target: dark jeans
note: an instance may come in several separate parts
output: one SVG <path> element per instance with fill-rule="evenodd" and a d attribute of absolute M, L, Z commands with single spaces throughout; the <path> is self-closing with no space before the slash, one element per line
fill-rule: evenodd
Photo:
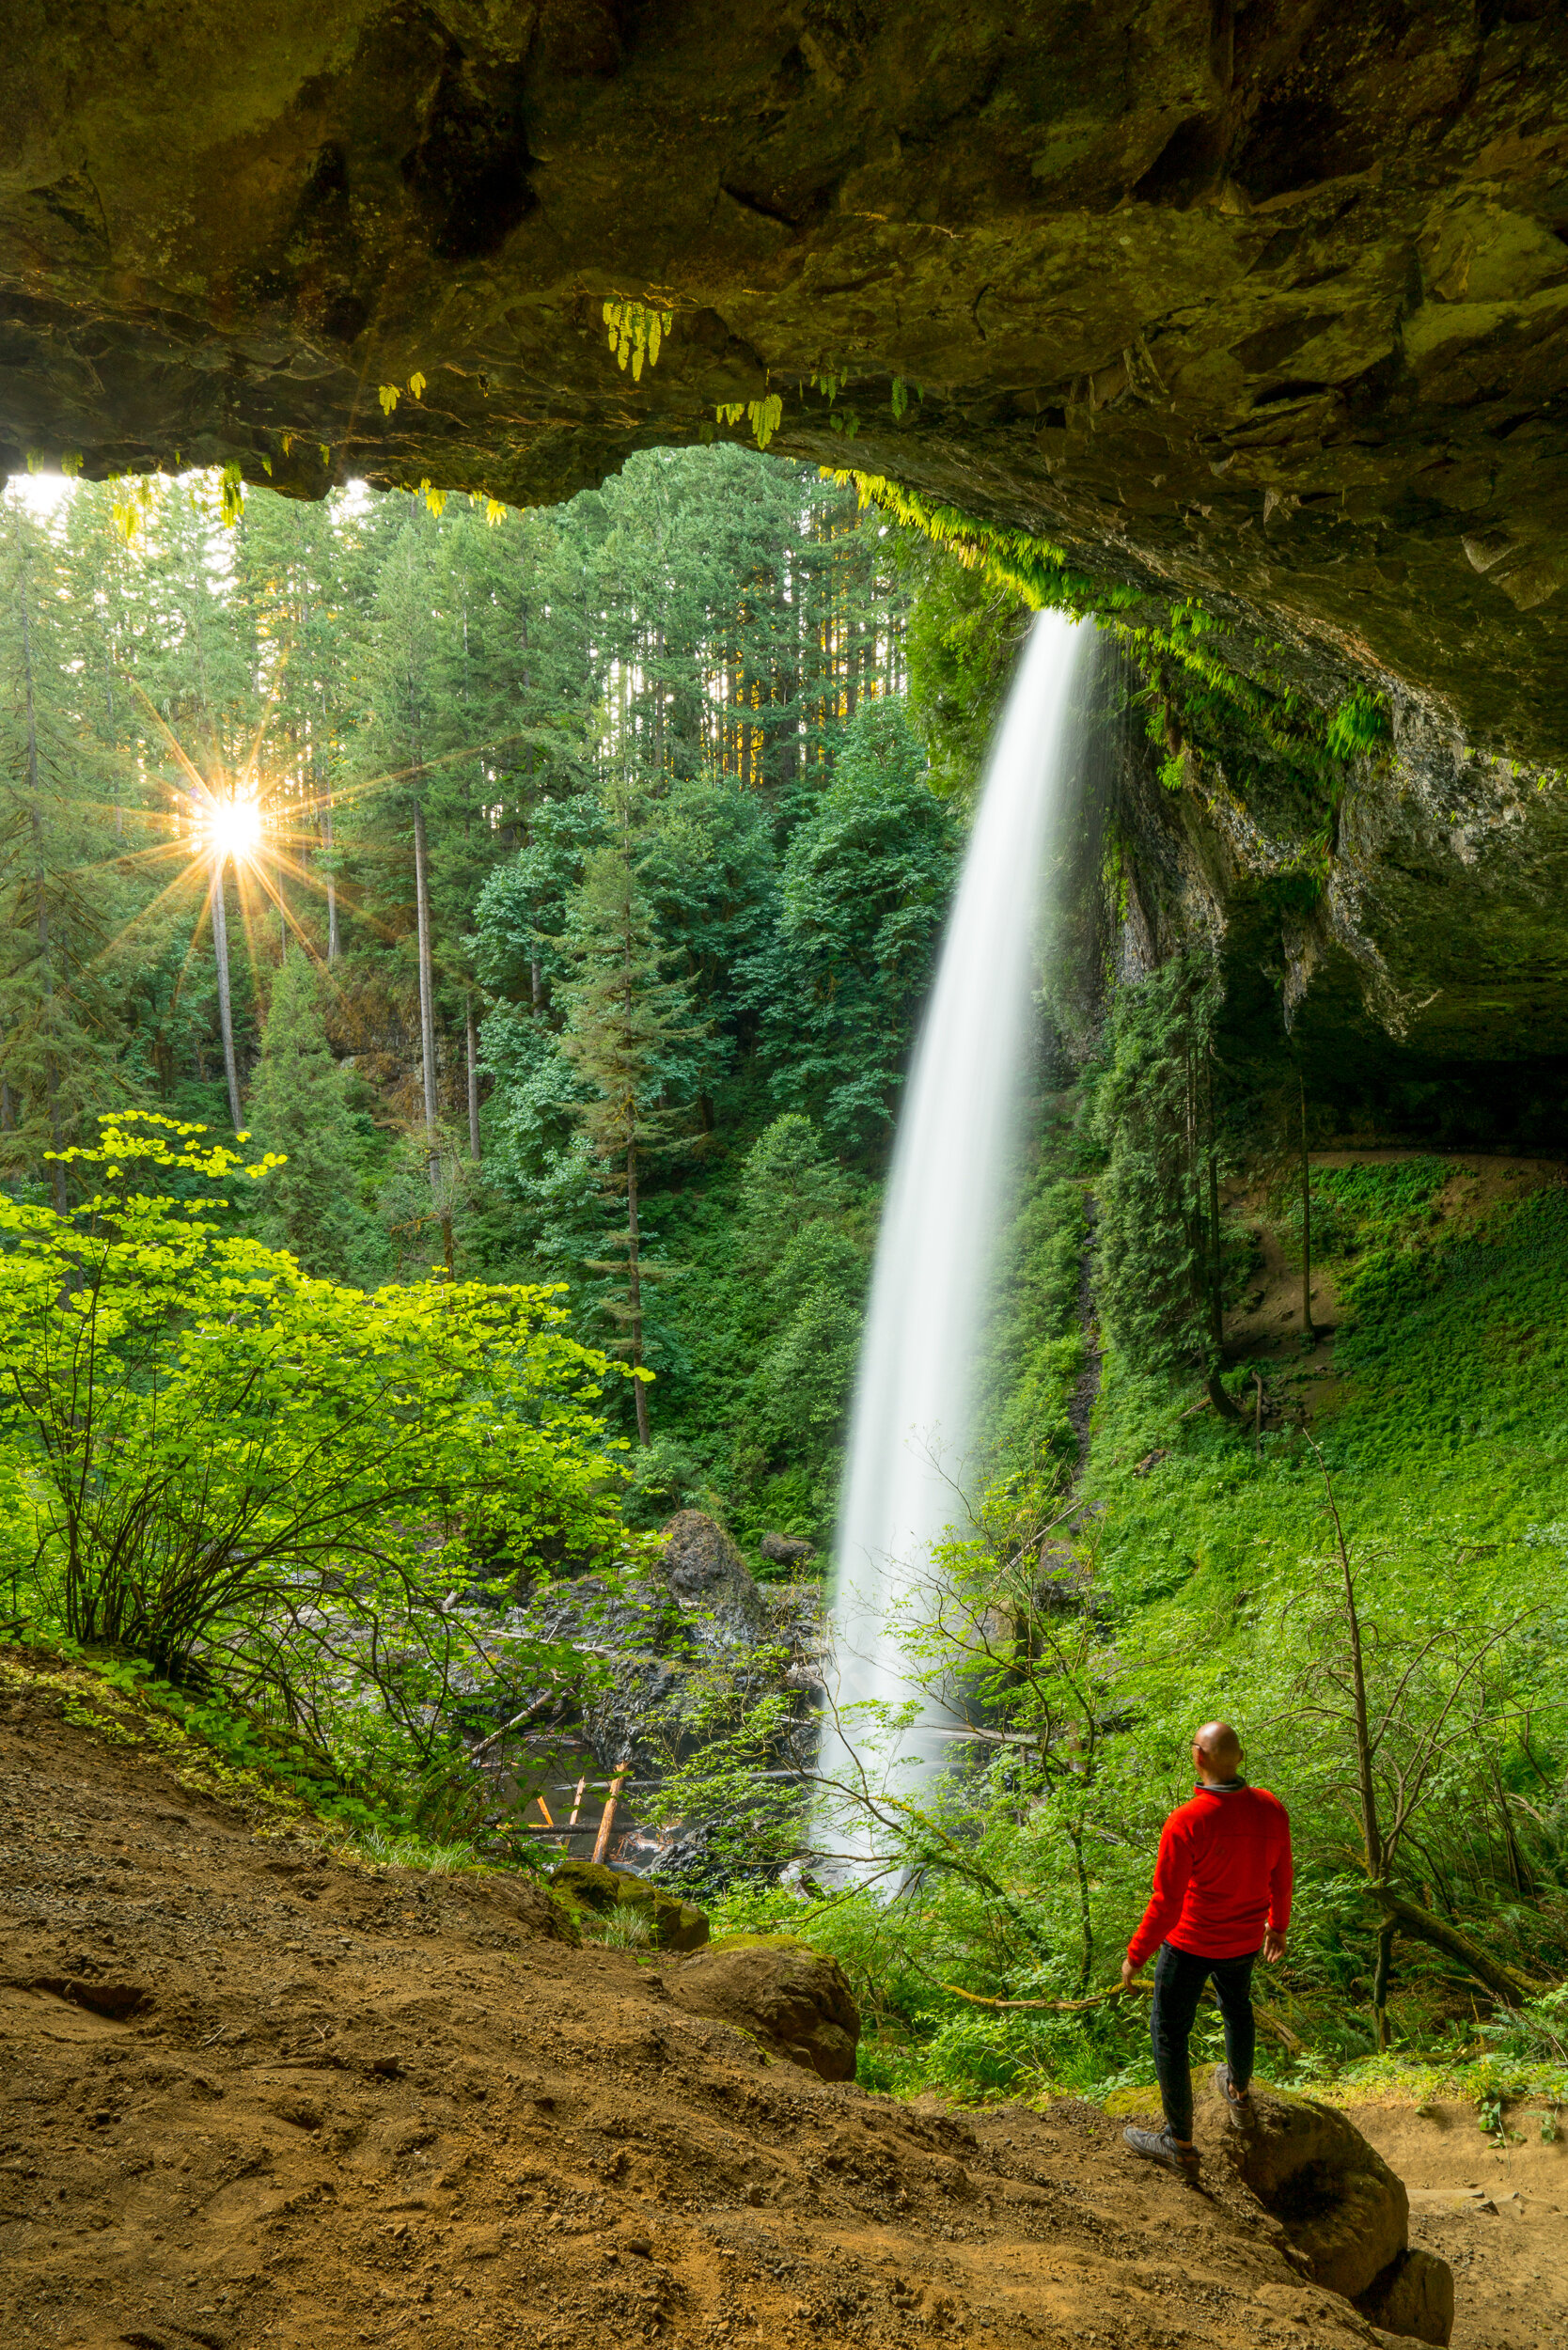
<path fill-rule="evenodd" d="M 1240 2091 L 1250 2085 L 1255 2051 L 1255 2026 L 1250 1996 L 1250 1982 L 1257 1952 L 1224 1960 L 1193 1955 L 1167 1943 L 1161 1946 L 1154 1970 L 1152 2018 L 1152 2049 L 1168 2128 L 1179 2140 L 1191 2140 L 1193 2105 L 1188 2044 L 1201 1992 L 1211 1976 L 1224 2025 L 1226 2058 L 1233 2086 Z"/>

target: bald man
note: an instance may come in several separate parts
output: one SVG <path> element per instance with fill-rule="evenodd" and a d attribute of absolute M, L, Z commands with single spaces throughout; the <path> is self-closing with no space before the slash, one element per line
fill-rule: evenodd
<path fill-rule="evenodd" d="M 1226 2059 L 1215 2077 L 1233 2122 L 1247 2121 L 1256 2037 L 1249 1985 L 1256 1958 L 1276 1963 L 1284 1953 L 1291 1909 L 1293 1865 L 1288 1813 L 1274 1794 L 1250 1787 L 1241 1775 L 1244 1753 L 1235 1730 L 1226 1722 L 1211 1721 L 1194 1734 L 1193 1760 L 1199 1781 L 1193 1799 L 1170 1815 L 1162 1833 L 1152 1898 L 1121 1967 L 1126 1989 L 1157 1948 L 1151 2033 L 1166 2123 L 1161 2133 L 1128 2128 L 1123 2136 L 1135 2152 L 1191 2178 L 1197 2174 L 1200 2160 L 1192 2138 L 1193 2101 L 1187 2044 L 1201 1992 L 1212 1978 L 1224 2026 Z"/>

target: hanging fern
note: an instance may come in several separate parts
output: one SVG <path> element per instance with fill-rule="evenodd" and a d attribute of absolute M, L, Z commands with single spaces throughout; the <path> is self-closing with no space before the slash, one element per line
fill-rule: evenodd
<path fill-rule="evenodd" d="M 608 345 L 623 371 L 630 364 L 633 380 L 639 382 L 645 359 L 650 367 L 657 363 L 663 339 L 671 331 L 673 321 L 671 312 L 654 308 L 637 302 L 604 301 L 601 314 L 608 331 Z"/>
<path fill-rule="evenodd" d="M 745 402 L 719 403 L 713 413 L 718 423 L 730 427 L 738 425 L 744 416 L 751 424 L 758 449 L 766 449 L 782 419 L 782 398 L 776 393 Z"/>
<path fill-rule="evenodd" d="M 238 522 L 243 510 L 244 488 L 238 462 L 232 462 L 223 468 L 219 484 L 221 522 L 226 528 L 233 527 Z"/>

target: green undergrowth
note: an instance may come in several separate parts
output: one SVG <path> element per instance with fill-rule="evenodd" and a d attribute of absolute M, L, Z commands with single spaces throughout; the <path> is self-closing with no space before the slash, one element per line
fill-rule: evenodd
<path fill-rule="evenodd" d="M 1063 1794 L 1012 1805 L 1001 1779 L 971 1818 L 966 1855 L 1007 1899 L 935 1869 L 906 1880 L 897 1898 L 853 1888 L 808 1901 L 783 1891 L 732 1889 L 713 1909 L 714 1930 L 791 1930 L 841 1960 L 866 2016 L 858 2076 L 867 2088 L 970 2098 L 1134 2094 L 1152 2085 L 1145 1999 L 1106 1998 L 1080 2013 L 978 2002 L 1070 1999 L 1108 1986 L 1143 1905 L 1162 1819 L 1189 1794 L 1192 1725 L 1217 1713 L 1242 1728 L 1249 1776 L 1287 1800 L 1296 1831 L 1297 1899 L 1287 1962 L 1258 1977 L 1264 2076 L 1316 2095 L 1472 2099 L 1480 2112 L 1568 2099 L 1568 1881 L 1567 1726 L 1560 1679 L 1568 1537 L 1568 1189 L 1543 1188 L 1478 1214 L 1478 1187 L 1449 1162 L 1431 1156 L 1314 1170 L 1313 1214 L 1343 1314 L 1328 1365 L 1287 1336 L 1261 1364 L 1286 1418 L 1262 1433 L 1220 1423 L 1195 1380 L 1141 1377 L 1107 1346 L 1074 1543 L 1099 1594 L 1100 1736 L 1094 1789 L 1078 1801 L 1086 1859 L 1081 1899 L 1054 1826 Z M 1408 1896 L 1472 1936 L 1533 1989 L 1523 2010 L 1503 2010 L 1444 1951 L 1401 1937 L 1388 2005 L 1391 2046 L 1379 2051 L 1369 2009 L 1376 1919 L 1364 1895 L 1349 1752 L 1321 1718 L 1326 1617 L 1339 1572 L 1324 1470 L 1343 1521 L 1380 1687 L 1438 1626 L 1459 1643 L 1497 1641 L 1486 1705 L 1438 1777 L 1402 1878 Z M 1040 1256 L 1042 1293 L 1065 1298 L 1072 1249 Z M 1219 2054 L 1218 2015 L 1205 2009 L 1193 2043 L 1195 2065 Z M 1016 1347 L 1016 1375 L 1058 1340 L 1046 1315 L 1037 1345 Z M 1288 1190 L 1274 1202 L 1287 1255 L 1295 1244 Z M 1033 1196 L 1062 1181 L 1060 1153 Z"/>

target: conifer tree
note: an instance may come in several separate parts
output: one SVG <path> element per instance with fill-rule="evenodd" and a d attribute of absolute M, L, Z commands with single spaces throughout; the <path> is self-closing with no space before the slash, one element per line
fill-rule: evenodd
<path fill-rule="evenodd" d="M 604 794 L 609 839 L 590 855 L 569 906 L 565 952 L 570 975 L 560 992 L 566 1014 L 560 1047 L 585 1090 L 576 1113 L 605 1196 L 625 1203 L 626 1224 L 605 1236 L 613 1255 L 589 1266 L 616 1280 L 604 1304 L 623 1333 L 616 1346 L 638 1371 L 645 1364 L 644 1289 L 651 1277 L 639 1223 L 639 1186 L 651 1160 L 678 1143 L 689 1121 L 668 1104 L 670 1093 L 691 1092 L 682 1080 L 682 1064 L 701 1033 L 684 980 L 666 976 L 652 912 L 639 869 L 648 825 L 648 794 L 634 778 L 620 778 Z M 651 1443 L 646 1385 L 635 1382 L 638 1443 Z"/>
<path fill-rule="evenodd" d="M 311 959 L 297 950 L 285 958 L 274 977 L 249 1110 L 253 1130 L 264 1150 L 286 1154 L 286 1163 L 269 1177 L 262 1233 L 271 1245 L 288 1248 L 310 1273 L 343 1279 L 366 1236 L 367 1219 L 357 1206 L 358 1150 L 341 1074 L 334 1062 L 321 1013 L 320 981 Z"/>
<path fill-rule="evenodd" d="M 103 939 L 102 891 L 83 879 L 96 811 L 87 801 L 78 744 L 80 726 L 57 578 L 57 548 L 48 529 L 12 500 L 0 501 L 0 877 L 7 898 L 0 960 L 0 1073 L 5 1157 L 13 1170 L 41 1176 L 46 1155 L 84 1138 L 93 1107 L 115 1089 L 106 1070 L 106 1022 L 101 976 L 92 968 Z M 57 1208 L 66 1207 L 64 1168 L 56 1162 L 50 1172 Z"/>

